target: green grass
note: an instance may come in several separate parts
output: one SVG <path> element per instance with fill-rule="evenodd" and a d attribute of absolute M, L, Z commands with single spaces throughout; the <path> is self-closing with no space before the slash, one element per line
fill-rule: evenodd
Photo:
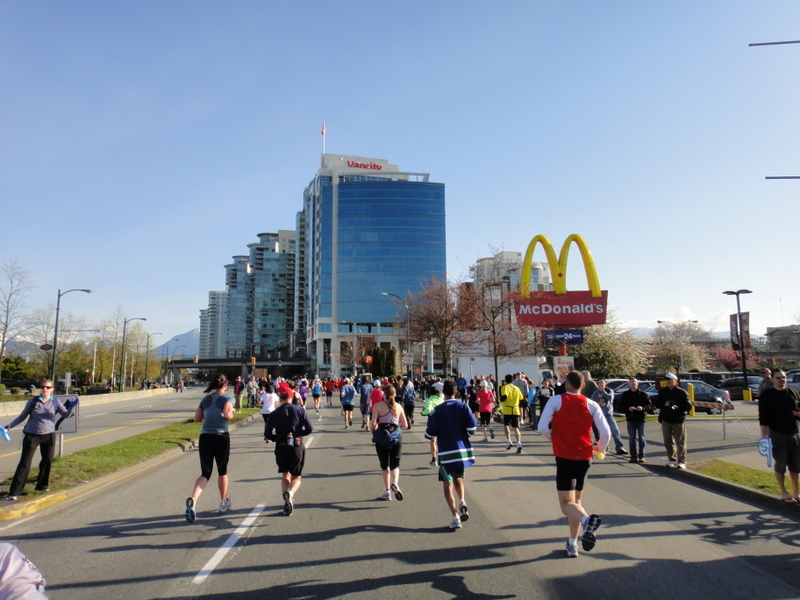
<path fill-rule="evenodd" d="M 743 486 L 752 489 L 780 497 L 780 490 L 772 472 L 755 469 L 718 460 L 710 460 L 688 465 L 690 469 L 704 475 Z"/>
<path fill-rule="evenodd" d="M 50 491 L 57 491 L 66 489 L 140 463 L 198 438 L 202 424 L 185 420 L 165 427 L 117 441 L 103 446 L 81 450 L 67 456 L 55 459 L 50 476 Z M 252 414 L 259 412 L 258 408 L 242 410 L 242 414 L 236 416 L 229 422 L 232 424 L 240 421 Z M 35 484 L 38 469 L 32 469 L 28 479 L 28 485 Z M 27 487 L 23 495 L 36 495 L 41 493 Z M 8 477 L 2 484 L 9 487 L 12 478 Z M 0 497 L 8 496 L 7 489 Z"/>

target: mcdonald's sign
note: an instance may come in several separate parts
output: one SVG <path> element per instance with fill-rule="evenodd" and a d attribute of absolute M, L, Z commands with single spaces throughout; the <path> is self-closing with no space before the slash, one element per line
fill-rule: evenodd
<path fill-rule="evenodd" d="M 572 234 L 565 241 L 557 258 L 552 245 L 547 237 L 541 234 L 534 237 L 529 244 L 523 262 L 520 284 L 519 297 L 515 302 L 516 321 L 521 325 L 555 328 L 568 326 L 573 327 L 587 326 L 606 323 L 607 307 L 607 291 L 601 290 L 594 262 L 588 246 L 580 235 Z M 534 250 L 537 244 L 541 244 L 545 252 L 553 281 L 553 291 L 543 292 L 530 292 L 531 268 Z M 567 262 L 570 248 L 573 242 L 577 245 L 581 255 L 589 290 L 567 292 L 566 287 Z"/>

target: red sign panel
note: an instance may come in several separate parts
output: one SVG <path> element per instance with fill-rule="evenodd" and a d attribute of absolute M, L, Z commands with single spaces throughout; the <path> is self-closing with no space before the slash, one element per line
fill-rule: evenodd
<path fill-rule="evenodd" d="M 532 292 L 529 298 L 515 300 L 515 307 L 517 322 L 521 325 L 556 328 L 564 326 L 586 326 L 606 323 L 607 311 L 607 291 L 602 291 L 601 297 L 593 297 L 591 291 L 571 291 L 561 294 L 553 292 Z"/>

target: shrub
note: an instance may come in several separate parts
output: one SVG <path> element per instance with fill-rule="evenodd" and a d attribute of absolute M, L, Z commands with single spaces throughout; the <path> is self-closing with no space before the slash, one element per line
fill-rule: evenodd
<path fill-rule="evenodd" d="M 12 395 L 21 395 L 23 392 L 22 388 L 16 387 L 9 388 Z"/>
<path fill-rule="evenodd" d="M 4 384 L 0 384 L 0 395 L 4 395 L 6 391 L 6 387 Z"/>

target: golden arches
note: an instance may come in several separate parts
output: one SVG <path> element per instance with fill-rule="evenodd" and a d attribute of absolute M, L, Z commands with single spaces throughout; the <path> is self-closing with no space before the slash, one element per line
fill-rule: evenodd
<path fill-rule="evenodd" d="M 573 242 L 577 245 L 581 254 L 588 285 L 593 297 L 601 297 L 602 293 L 594 261 L 591 252 L 583 238 L 578 234 L 571 234 L 564 242 L 557 260 L 552 244 L 546 236 L 539 234 L 532 239 L 527 248 L 523 262 L 520 283 L 520 298 L 529 298 L 532 260 L 536 245 L 540 243 L 545 252 L 553 280 L 553 286 L 555 294 L 563 294 L 567 293 L 566 286 L 567 263 L 570 247 Z"/>

